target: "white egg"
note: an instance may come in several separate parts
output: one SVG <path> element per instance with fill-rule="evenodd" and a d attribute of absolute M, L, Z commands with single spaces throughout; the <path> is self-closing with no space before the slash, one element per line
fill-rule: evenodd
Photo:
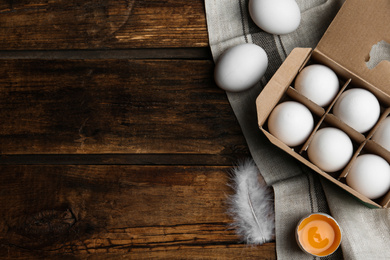
<path fill-rule="evenodd" d="M 334 115 L 336 116 L 348 125 L 360 133 L 364 133 L 371 129 L 375 125 L 379 118 L 380 114 L 380 106 L 379 102 L 375 96 L 370 92 L 364 89 L 356 88 L 355 89 L 351 89 L 344 92 L 335 103 L 333 110 Z"/>
<path fill-rule="evenodd" d="M 307 150 L 309 160 L 318 167 L 322 170 L 326 172 L 334 172 L 340 170 L 345 167 L 350 160 L 353 154 L 353 145 L 351 140 L 347 134 L 340 130 L 336 128 L 332 127 L 328 127 L 318 130 L 314 135 L 312 141 L 311 141 Z"/>
<path fill-rule="evenodd" d="M 270 133 L 289 146 L 293 147 L 301 144 L 308 138 L 312 131 L 314 126 L 314 120 L 312 115 L 309 109 L 300 103 L 293 101 L 286 101 L 276 106 L 271 113 L 268 119 L 268 129 Z"/>
<path fill-rule="evenodd" d="M 339 90 L 339 81 L 337 76 L 335 72 L 326 66 L 319 64 L 314 64 L 306 67 L 300 72 L 296 78 L 294 86 L 297 91 L 320 106 L 324 107 L 330 104 L 337 94 Z"/>
<path fill-rule="evenodd" d="M 372 140 L 373 140 L 380 145 L 389 151 L 390 151 L 390 117 L 388 117 L 382 121 L 377 129 L 373 135 Z"/>
<path fill-rule="evenodd" d="M 386 160 L 379 156 L 372 154 L 365 154 L 357 157 L 350 170 L 346 178 L 347 184 L 354 189 L 365 196 L 370 199 L 376 199 L 384 195 L 390 188 L 390 167 Z"/>
<path fill-rule="evenodd" d="M 295 0 L 250 0 L 248 7 L 250 15 L 255 24 L 263 30 L 269 33 L 279 35 L 287 34 L 292 32 L 296 30 L 300 24 L 301 16 L 300 10 L 298 5 Z"/>
<path fill-rule="evenodd" d="M 214 78 L 217 85 L 224 90 L 232 92 L 237 92 L 245 90 L 256 84 L 263 76 L 268 66 L 268 58 L 266 53 L 260 46 L 253 44 L 248 43 L 237 45 L 226 50 L 217 61 L 214 72 Z"/>

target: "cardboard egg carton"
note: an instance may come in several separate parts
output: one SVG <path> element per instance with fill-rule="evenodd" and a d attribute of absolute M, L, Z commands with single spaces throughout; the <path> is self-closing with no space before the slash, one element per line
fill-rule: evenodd
<path fill-rule="evenodd" d="M 390 191 L 378 199 L 372 200 L 364 196 L 347 185 L 345 179 L 351 166 L 358 155 L 366 153 L 372 153 L 380 156 L 390 163 L 390 152 L 371 140 L 373 134 L 380 124 L 390 113 L 390 61 L 381 62 L 371 69 L 367 67 L 370 52 L 373 46 L 383 41 L 390 43 L 390 1 L 386 0 L 369 1 L 365 0 L 347 0 L 344 4 L 315 49 L 305 48 L 297 48 L 293 50 L 257 98 L 256 102 L 259 127 L 271 142 L 292 156 L 324 177 L 348 192 L 370 207 L 377 208 L 390 208 Z M 267 120 L 274 107 L 285 100 L 295 100 L 305 105 L 312 113 L 315 119 L 315 128 L 305 143 L 297 147 L 289 147 L 269 132 L 267 128 Z M 324 126 L 332 126 L 343 130 L 352 140 L 354 147 L 354 155 L 345 168 L 340 171 L 333 173 L 325 172 L 309 161 L 306 151 L 315 132 Z M 335 103 L 342 93 L 351 88 L 362 88 L 368 90 L 377 97 L 381 106 L 381 115 L 376 125 L 367 133 L 361 134 L 344 123 L 331 113 Z M 302 69 L 309 64 L 322 64 L 332 69 L 338 76 L 341 87 L 339 93 L 328 107 L 320 107 L 299 93 L 293 88 L 295 78 Z"/>

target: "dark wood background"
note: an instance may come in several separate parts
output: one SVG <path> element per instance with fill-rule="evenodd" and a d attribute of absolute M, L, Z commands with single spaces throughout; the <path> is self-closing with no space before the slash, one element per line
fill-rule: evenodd
<path fill-rule="evenodd" d="M 249 246 L 241 242 L 229 225 L 232 221 L 226 213 L 226 197 L 233 192 L 227 184 L 231 167 L 241 159 L 249 157 L 247 145 L 224 92 L 216 87 L 213 78 L 214 65 L 209 47 L 203 0 L 55 0 L 0 0 L 0 259 L 117 259 L 121 258 L 146 259 L 156 258 L 175 259 L 275 259 L 275 243 L 268 243 L 262 246 Z"/>

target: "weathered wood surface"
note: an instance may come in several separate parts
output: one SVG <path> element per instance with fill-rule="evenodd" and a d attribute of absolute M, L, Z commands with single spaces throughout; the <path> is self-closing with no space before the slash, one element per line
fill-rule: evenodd
<path fill-rule="evenodd" d="M 243 244 L 229 226 L 232 220 L 226 212 L 226 197 L 233 192 L 228 185 L 230 168 L 239 160 L 250 156 L 245 140 L 224 92 L 215 86 L 213 78 L 214 64 L 209 50 L 203 0 L 170 0 L 162 1 L 108 0 L 0 1 L 0 259 L 263 259 L 275 259 L 275 243 L 254 247 Z"/>
<path fill-rule="evenodd" d="M 102 258 L 118 257 L 147 258 L 168 258 L 172 259 L 193 258 L 227 258 L 234 259 L 252 257 L 260 259 L 270 259 L 274 254 L 274 244 L 267 244 L 261 247 L 249 247 L 239 243 L 234 231 L 229 228 L 230 219 L 226 212 L 226 196 L 233 192 L 226 184 L 229 182 L 228 173 L 230 167 L 195 166 L 117 166 L 0 166 L 0 173 L 0 258 L 21 258 L 34 256 L 47 257 L 69 256 L 82 259 L 98 256 Z"/>
<path fill-rule="evenodd" d="M 230 156 L 236 152 L 241 153 L 246 151 L 245 142 L 225 94 L 214 85 L 211 74 L 213 66 L 212 61 L 196 60 L 85 60 L 81 61 L 59 60 L 6 60 L 0 62 L 0 128 L 0 154 L 78 154 L 115 153 L 154 154 L 209 154 Z"/>
<path fill-rule="evenodd" d="M 91 49 L 114 48 L 135 48 L 207 47 L 208 42 L 203 0 L 169 0 L 165 1 L 151 0 L 62 0 L 52 1 L 36 0 L 16 1 L 0 0 L 0 49 L 6 50 L 23 49 Z"/>

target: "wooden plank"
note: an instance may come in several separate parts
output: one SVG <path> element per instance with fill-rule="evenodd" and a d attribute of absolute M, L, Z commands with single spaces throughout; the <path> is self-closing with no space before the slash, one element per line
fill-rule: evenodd
<path fill-rule="evenodd" d="M 189 47 L 207 47 L 208 40 L 203 0 L 169 0 L 165 1 L 151 0 L 63 0 L 54 1 L 29 0 L 25 1 L 1 1 L 0 6 L 0 50 L 69 49 L 142 48 Z"/>
<path fill-rule="evenodd" d="M 126 49 L 104 50 L 29 50 L 0 51 L 0 59 L 42 59 L 46 60 L 50 59 L 53 60 L 57 59 L 61 60 L 78 59 L 76 60 L 85 59 L 181 59 L 212 60 L 212 55 L 209 47 L 201 47 L 197 48 L 140 48 Z"/>
<path fill-rule="evenodd" d="M 57 259 L 61 256 L 82 259 L 107 259 L 115 257 L 142 259 L 155 258 L 181 259 L 186 258 L 239 258 L 255 257 L 259 259 L 275 259 L 274 243 L 258 247 L 250 247 L 238 243 L 239 239 L 229 227 L 231 220 L 226 213 L 226 195 L 231 194 L 232 190 L 227 184 L 229 180 L 228 173 L 229 167 L 180 166 L 32 166 L 2 165 L 0 171 L 0 257 L 10 259 L 42 258 Z"/>
<path fill-rule="evenodd" d="M 7 154 L 183 154 L 231 156 L 248 152 L 245 140 L 224 92 L 217 88 L 212 78 L 213 62 L 205 60 L 0 60 L 0 67 L 0 154 Z"/>
<path fill-rule="evenodd" d="M 236 162 L 246 159 L 250 157 L 248 149 L 240 151 L 236 150 L 230 154 L 181 154 L 177 153 L 173 154 L 42 154 L 30 154 L 0 155 L 0 164 L 23 165 L 45 165 L 49 164 L 62 165 L 133 165 L 200 165 L 229 166 Z"/>

